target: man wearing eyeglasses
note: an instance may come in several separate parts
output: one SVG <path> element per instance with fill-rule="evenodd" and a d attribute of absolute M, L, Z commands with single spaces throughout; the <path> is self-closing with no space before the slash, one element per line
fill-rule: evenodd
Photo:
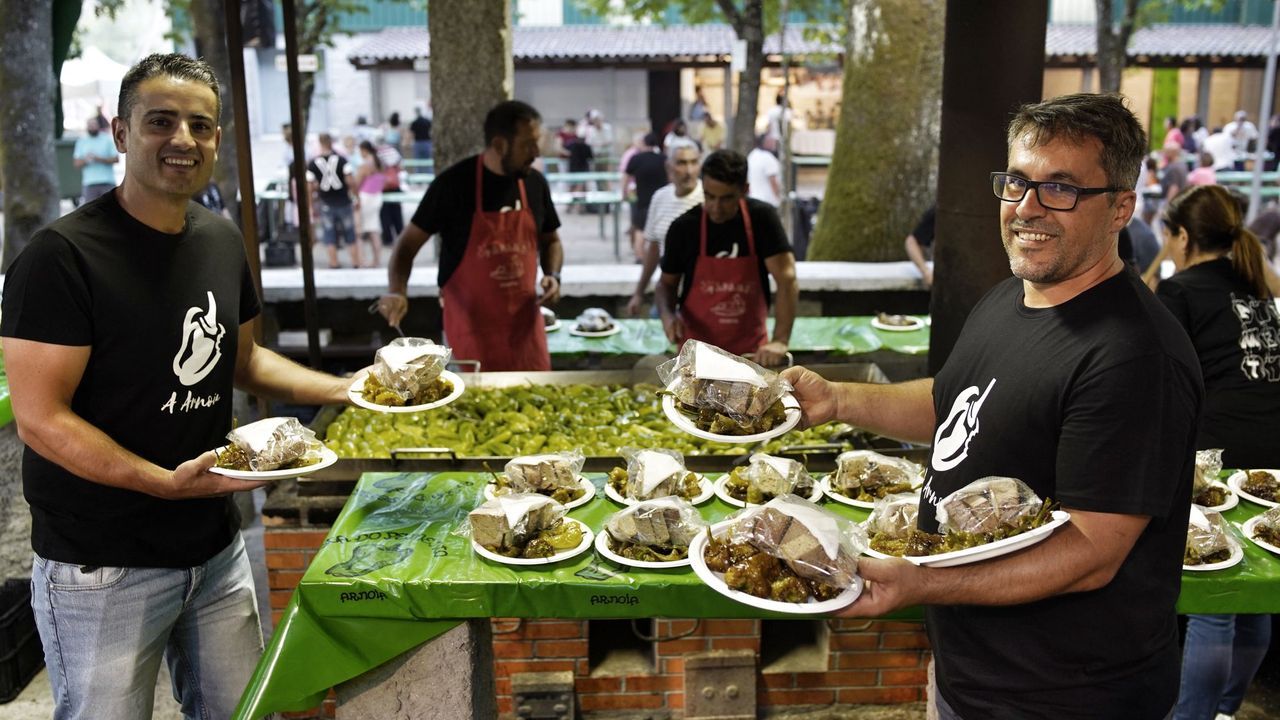
<path fill-rule="evenodd" d="M 1142 127 L 1116 95 L 1070 95 L 1021 108 L 1008 129 L 1008 165 L 988 179 L 999 202 L 1001 236 L 1014 277 L 994 286 L 971 312 L 954 350 L 936 378 L 884 386 L 829 383 L 801 367 L 786 370 L 810 424 L 837 418 L 891 437 L 933 445 L 918 515 L 918 528 L 937 533 L 939 509 L 949 495 L 989 475 L 1016 478 L 1072 515 L 1069 522 L 1026 549 L 971 564 L 948 568 L 920 567 L 904 560 L 862 559 L 859 570 L 868 586 L 845 614 L 877 617 L 906 606 L 925 606 L 938 684 L 937 704 L 940 718 L 1166 718 L 1175 704 L 1179 678 L 1178 632 L 1175 613 L 1192 478 L 1196 427 L 1203 389 L 1196 356 L 1184 332 L 1117 254 L 1118 234 L 1135 211 L 1134 187 L 1147 142 Z"/>

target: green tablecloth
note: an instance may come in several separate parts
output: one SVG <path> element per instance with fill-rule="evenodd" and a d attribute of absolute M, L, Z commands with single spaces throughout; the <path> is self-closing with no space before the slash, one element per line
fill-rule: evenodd
<path fill-rule="evenodd" d="M 459 619 L 497 617 L 612 618 L 651 617 L 704 618 L 765 617 L 774 615 L 731 601 L 702 584 L 689 569 L 638 571 L 618 566 L 591 552 L 546 568 L 502 566 L 478 557 L 457 530 L 466 513 L 480 503 L 486 475 L 470 473 L 371 473 L 364 475 L 300 583 L 234 717 L 257 718 L 274 711 L 307 709 L 319 703 L 330 687 L 354 677 L 450 629 Z M 1237 567 L 1210 573 L 1185 572 L 1178 610 L 1184 613 L 1280 613 L 1280 560 L 1244 540 L 1245 558 Z M 598 493 L 595 499 L 569 513 L 596 531 L 619 506 Z M 734 509 L 715 498 L 699 508 L 704 518 L 716 522 Z M 1243 502 L 1225 517 L 1240 524 L 1263 509 Z M 836 503 L 825 504 L 836 512 L 861 521 L 867 512 Z M 604 475 L 589 475 L 601 491 Z"/>
<path fill-rule="evenodd" d="M 929 344 L 929 328 L 908 332 L 879 331 L 870 326 L 870 317 L 797 317 L 793 329 L 790 348 L 793 352 L 825 352 L 850 355 L 874 352 L 883 349 L 905 354 L 918 355 L 927 353 Z M 575 318 L 560 318 L 561 328 L 548 334 L 548 347 L 552 355 L 580 354 L 641 355 L 674 353 L 676 348 L 667 341 L 659 319 L 616 319 L 621 332 L 604 338 L 584 338 L 570 333 Z M 768 323 L 771 331 L 774 323 L 772 317 Z"/>

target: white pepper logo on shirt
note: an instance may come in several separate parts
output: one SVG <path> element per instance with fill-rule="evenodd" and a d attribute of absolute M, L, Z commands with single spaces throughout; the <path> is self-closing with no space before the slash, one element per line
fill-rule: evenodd
<path fill-rule="evenodd" d="M 217 309 L 213 291 L 207 291 L 207 308 L 195 306 L 188 309 L 182 323 L 182 343 L 172 361 L 173 372 L 182 385 L 190 387 L 205 379 L 218 363 L 221 357 L 221 342 L 226 332 L 225 327 L 217 321 Z M 184 403 L 177 405 L 178 394 L 174 391 L 161 408 L 172 414 L 176 408 L 184 412 L 205 407 L 211 407 L 219 401 L 220 397 L 217 393 L 203 397 L 195 395 L 188 389 Z"/>
<path fill-rule="evenodd" d="M 1280 381 L 1280 314 L 1270 300 L 1262 300 L 1250 297 L 1241 298 L 1232 293 L 1231 297 L 1232 309 L 1238 320 L 1241 328 L 1239 346 L 1242 352 L 1241 370 L 1248 380 L 1275 382 Z"/>
<path fill-rule="evenodd" d="M 966 459 L 970 443 L 979 431 L 978 415 L 981 408 L 996 382 L 994 377 L 985 389 L 980 391 L 977 385 L 971 386 L 959 393 L 946 417 L 939 425 L 935 434 L 931 465 L 934 471 L 945 471 L 955 468 Z"/>

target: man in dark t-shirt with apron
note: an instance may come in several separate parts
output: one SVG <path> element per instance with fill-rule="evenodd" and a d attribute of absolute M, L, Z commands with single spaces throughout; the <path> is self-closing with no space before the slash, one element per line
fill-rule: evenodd
<path fill-rule="evenodd" d="M 111 128 L 115 145 L 127 161 L 122 185 L 37 232 L 6 274 L 0 329 L 15 418 L 24 444 L 23 483 L 32 518 L 32 600 L 59 718 L 149 719 L 160 662 L 167 660 L 185 717 L 227 717 L 233 712 L 263 647 L 252 579 L 231 494 L 264 485 L 210 473 L 232 424 L 232 386 L 301 404 L 345 403 L 347 380 L 308 370 L 256 345 L 252 325 L 261 308 L 236 225 L 190 201 L 210 180 L 221 135 L 217 80 L 208 64 L 175 54 L 147 56 L 122 78 L 119 113 Z"/>
<path fill-rule="evenodd" d="M 785 361 L 798 300 L 794 257 L 774 207 L 747 197 L 747 159 L 736 151 L 720 150 L 708 156 L 702 166 L 703 205 L 693 208 L 673 221 L 667 233 L 655 298 L 668 339 L 678 345 L 689 339 L 702 340 L 736 354 L 749 355 L 763 366 L 777 366 Z M 771 339 L 767 330 L 770 275 L 777 285 L 775 328 Z"/>
<path fill-rule="evenodd" d="M 829 383 L 801 367 L 785 370 L 810 424 L 837 418 L 887 436 L 933 445 L 918 513 L 918 529 L 937 533 L 940 504 L 951 494 L 984 477 L 1001 476 L 1022 479 L 1042 500 L 1058 502 L 1071 520 L 1039 542 L 1016 552 L 957 567 L 921 567 L 899 559 L 860 559 L 859 570 L 868 587 L 843 614 L 878 617 L 905 606 L 923 605 L 935 661 L 940 719 L 1053 718 L 1161 720 L 1171 714 L 1180 681 L 1176 608 L 1187 525 L 1197 425 L 1203 394 L 1199 362 L 1184 330 L 1117 254 L 1118 234 L 1134 212 L 1137 174 L 1146 148 L 1145 132 L 1118 95 L 1068 95 L 1019 109 L 1008 131 L 1008 165 L 989 178 L 1000 210 L 1002 239 L 1014 277 L 995 285 L 971 312 L 954 349 L 936 378 L 880 386 Z"/>
<path fill-rule="evenodd" d="M 539 304 L 552 304 L 559 298 L 563 254 L 557 231 L 560 223 L 545 178 L 530 166 L 539 154 L 540 116 L 534 108 L 520 101 L 507 101 L 494 107 L 484 118 L 485 152 L 460 161 L 436 177 L 395 246 L 388 270 L 389 290 L 379 299 L 378 308 L 391 326 L 398 327 L 408 310 L 407 287 L 415 256 L 434 233 L 442 236 L 438 279 L 443 307 L 445 338 L 455 358 L 480 361 L 483 371 L 550 370 L 550 359 Z"/>

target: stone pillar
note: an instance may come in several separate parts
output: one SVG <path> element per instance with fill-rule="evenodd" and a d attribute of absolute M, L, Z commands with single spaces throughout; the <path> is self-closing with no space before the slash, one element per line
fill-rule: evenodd
<path fill-rule="evenodd" d="M 512 4 L 506 0 L 472 0 L 465 2 L 429 0 L 428 27 L 430 39 L 430 82 L 433 116 L 433 152 L 437 174 L 456 162 L 483 149 L 482 121 L 487 111 L 498 103 L 511 98 L 514 86 L 512 48 Z"/>
<path fill-rule="evenodd" d="M 337 720 L 365 720 L 369 718 L 384 720 L 457 720 L 461 718 L 493 718 L 497 717 L 496 694 L 493 671 L 492 635 L 490 622 L 488 618 L 467 621 L 442 635 L 372 670 L 337 687 Z"/>

